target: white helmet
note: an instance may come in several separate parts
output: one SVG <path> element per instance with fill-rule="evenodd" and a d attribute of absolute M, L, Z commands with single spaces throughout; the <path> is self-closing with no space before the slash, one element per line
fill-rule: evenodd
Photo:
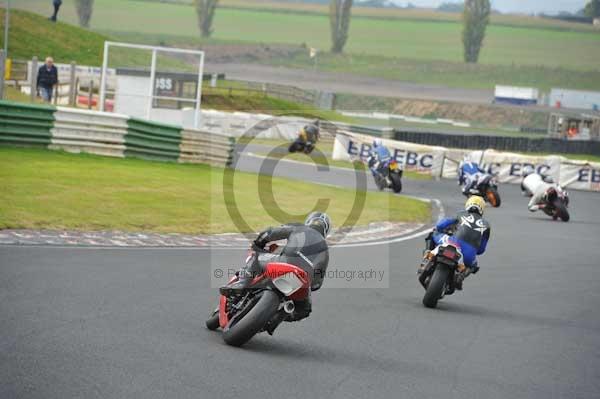
<path fill-rule="evenodd" d="M 373 148 L 377 148 L 383 145 L 383 143 L 381 139 L 375 139 L 373 142 Z"/>

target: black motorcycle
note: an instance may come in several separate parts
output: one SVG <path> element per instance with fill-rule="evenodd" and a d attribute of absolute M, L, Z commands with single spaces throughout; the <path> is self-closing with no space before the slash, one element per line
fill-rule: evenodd
<path fill-rule="evenodd" d="M 396 160 L 390 159 L 391 160 L 384 161 L 376 167 L 371 166 L 371 170 L 376 184 L 379 190 L 382 191 L 387 188 L 391 188 L 396 193 L 400 193 L 402 189 L 402 182 L 401 180 L 403 172 L 399 167 Z"/>
<path fill-rule="evenodd" d="M 489 203 L 493 207 L 499 207 L 501 204 L 501 199 L 498 190 L 498 185 L 496 177 L 490 174 L 481 174 L 478 178 L 473 188 L 477 192 L 473 193 L 465 193 L 466 196 L 473 195 L 477 195 L 483 197 L 485 201 Z"/>
<path fill-rule="evenodd" d="M 315 125 L 307 125 L 301 130 L 296 139 L 289 147 L 288 149 L 290 153 L 300 152 L 304 152 L 306 154 L 310 154 L 314 149 L 319 139 L 319 128 Z"/>
<path fill-rule="evenodd" d="M 304 154 L 309 154 L 313 151 L 315 147 L 315 143 L 311 141 L 306 141 L 303 139 L 299 137 L 290 145 L 288 149 L 290 153 L 301 152 L 306 153 Z"/>

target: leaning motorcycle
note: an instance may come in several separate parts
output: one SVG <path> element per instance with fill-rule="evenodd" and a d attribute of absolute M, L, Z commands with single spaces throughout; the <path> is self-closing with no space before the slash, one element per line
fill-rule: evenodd
<path fill-rule="evenodd" d="M 425 250 L 422 267 L 419 273 L 419 281 L 426 291 L 422 301 L 425 307 L 431 308 L 435 308 L 437 304 L 444 296 L 453 294 L 457 286 L 457 278 L 466 271 L 466 267 L 462 262 L 463 256 L 459 245 L 450 239 L 431 250 Z"/>
<path fill-rule="evenodd" d="M 485 201 L 489 203 L 493 207 L 499 207 L 501 204 L 501 199 L 498 190 L 498 183 L 496 177 L 490 174 L 481 174 L 477 177 L 477 181 L 473 188 L 475 189 L 476 193 L 465 194 L 468 195 L 477 195 L 483 197 Z"/>
<path fill-rule="evenodd" d="M 301 131 L 295 141 L 290 145 L 288 149 L 289 153 L 302 152 L 306 154 L 310 154 L 314 150 L 317 140 L 318 142 L 318 137 L 309 137 L 305 131 Z"/>
<path fill-rule="evenodd" d="M 400 168 L 396 160 L 390 159 L 381 163 L 376 169 L 371 169 L 377 186 L 380 191 L 382 191 L 387 188 L 391 188 L 396 194 L 402 191 L 402 182 L 401 180 L 403 172 Z"/>
<path fill-rule="evenodd" d="M 556 220 L 560 218 L 562 221 L 567 222 L 570 220 L 570 215 L 568 211 L 569 198 L 568 193 L 560 188 L 555 189 L 551 189 L 547 195 L 544 204 L 544 206 L 540 208 L 549 216 Z"/>
<path fill-rule="evenodd" d="M 300 268 L 290 264 L 278 262 L 272 262 L 266 264 L 262 273 L 254 277 L 249 287 L 243 290 L 234 290 L 226 295 L 221 294 L 218 307 L 213 312 L 206 322 L 206 327 L 210 330 L 221 328 L 224 341 L 228 344 L 234 346 L 241 346 L 250 340 L 256 334 L 265 331 L 272 335 L 279 324 L 284 321 L 293 321 L 295 308 L 294 301 L 301 301 L 308 300 L 310 295 L 310 280 L 308 274 Z M 252 261 L 253 257 L 258 255 L 261 249 L 255 247 L 250 252 L 248 261 Z M 237 274 L 228 283 L 232 283 L 238 280 Z M 271 252 L 275 250 L 271 247 Z"/>

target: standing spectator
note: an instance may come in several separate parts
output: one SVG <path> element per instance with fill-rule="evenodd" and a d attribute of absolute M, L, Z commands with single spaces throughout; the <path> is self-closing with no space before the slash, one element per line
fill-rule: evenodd
<path fill-rule="evenodd" d="M 39 68 L 37 78 L 37 89 L 41 95 L 42 99 L 47 102 L 51 102 L 52 98 L 53 87 L 58 83 L 58 75 L 57 68 L 54 66 L 52 57 L 47 57 L 44 64 Z"/>
<path fill-rule="evenodd" d="M 57 15 L 59 10 L 62 3 L 62 0 L 53 0 L 54 11 L 53 15 L 49 18 L 51 21 L 56 22 L 57 20 Z"/>

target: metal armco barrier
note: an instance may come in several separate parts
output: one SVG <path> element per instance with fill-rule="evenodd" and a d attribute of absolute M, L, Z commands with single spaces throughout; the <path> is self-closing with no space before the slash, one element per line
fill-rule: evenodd
<path fill-rule="evenodd" d="M 50 149 L 59 149 L 71 152 L 83 152 L 106 156 L 123 157 L 125 149 L 125 136 L 127 132 L 127 116 L 59 107 L 54 115 L 55 119 L 52 135 Z"/>
<path fill-rule="evenodd" d="M 190 163 L 222 164 L 224 158 L 226 160 L 226 166 L 231 165 L 233 161 L 235 140 L 231 137 L 223 136 L 191 130 L 184 130 L 182 133 L 182 138 L 180 146 L 180 154 L 179 162 Z"/>
<path fill-rule="evenodd" d="M 132 118 L 127 121 L 128 127 L 125 139 L 126 148 L 125 153 L 125 157 L 135 157 L 153 160 L 175 161 L 179 160 L 181 139 L 181 127 L 179 127 L 147 121 L 135 118 Z"/>
<path fill-rule="evenodd" d="M 114 157 L 132 157 L 160 161 L 187 163 L 204 163 L 222 167 L 231 166 L 235 145 L 235 139 L 229 136 L 215 133 L 152 122 L 117 114 L 42 105 L 33 105 L 0 100 L 0 145 L 39 146 L 54 150 L 62 150 L 77 153 L 81 152 Z"/>
<path fill-rule="evenodd" d="M 54 117 L 55 107 L 43 105 L 34 105 L 24 104 L 7 101 L 0 101 L 0 144 L 6 144 L 36 146 L 47 146 L 51 141 L 51 129 L 54 123 Z"/>

